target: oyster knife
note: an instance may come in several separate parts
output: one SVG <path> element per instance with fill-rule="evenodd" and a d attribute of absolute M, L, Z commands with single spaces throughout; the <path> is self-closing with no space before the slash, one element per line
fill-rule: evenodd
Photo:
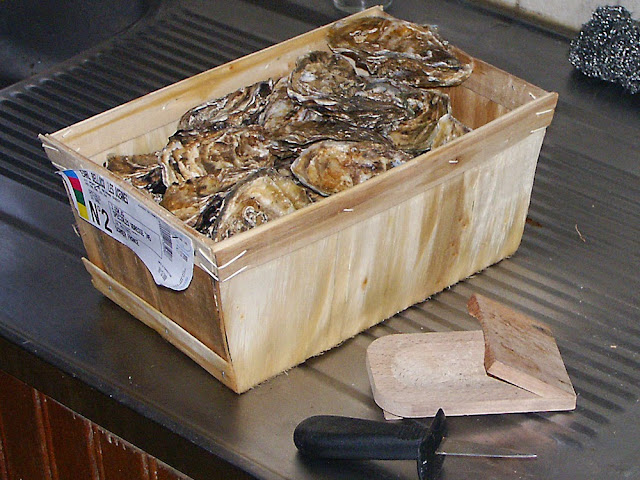
<path fill-rule="evenodd" d="M 427 429 L 413 422 L 383 422 L 347 417 L 324 415 L 310 417 L 300 423 L 294 431 L 294 443 L 302 455 L 313 457 L 361 460 L 417 460 L 418 476 L 420 480 L 430 480 L 436 478 L 440 471 L 446 455 L 500 458 L 536 458 L 535 454 L 522 453 L 509 449 L 493 447 L 446 438 L 446 420 L 444 411 L 440 408 L 431 424 Z"/>

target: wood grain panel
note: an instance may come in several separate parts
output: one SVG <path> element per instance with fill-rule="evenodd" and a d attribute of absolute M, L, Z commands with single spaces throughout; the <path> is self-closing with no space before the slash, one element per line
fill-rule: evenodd
<path fill-rule="evenodd" d="M 216 303 L 212 278 L 200 268 L 195 267 L 193 280 L 186 290 L 176 291 L 159 286 L 155 283 L 151 274 L 140 258 L 131 250 L 83 220 L 74 212 L 74 216 L 90 261 L 129 290 L 159 311 L 166 315 L 212 350 L 223 359 L 229 359 L 222 327 Z"/>
<path fill-rule="evenodd" d="M 98 460 L 99 471 L 101 480 L 149 480 L 149 475 L 148 462 L 146 456 L 140 450 L 136 449 L 130 444 L 126 442 L 107 431 L 93 424 L 92 428 Z"/>
<path fill-rule="evenodd" d="M 4 436 L 1 421 L 0 424 L 0 480 L 8 480 L 8 473 L 7 469 L 6 458 L 4 454 Z"/>
<path fill-rule="evenodd" d="M 149 457 L 149 462 L 150 480 L 188 480 L 182 474 L 171 467 L 159 461 L 153 457 Z"/>
<path fill-rule="evenodd" d="M 158 304 L 157 309 L 165 315 L 170 318 L 225 360 L 229 360 L 224 334 L 215 298 L 216 294 L 213 279 L 198 266 L 194 267 L 192 283 L 183 291 L 176 291 L 162 287 L 155 287 L 157 291 Z"/>
<path fill-rule="evenodd" d="M 43 410 L 43 416 L 48 450 L 53 480 L 80 479 L 98 479 L 98 471 L 93 444 L 93 437 L 90 422 L 64 406 L 40 393 Z"/>
<path fill-rule="evenodd" d="M 190 480 L 188 477 L 106 430 L 10 375 L 0 370 L 0 480 Z"/>
<path fill-rule="evenodd" d="M 39 400 L 34 390 L 11 376 L 0 371 L 0 428 L 7 480 L 18 480 L 22 479 L 37 480 L 47 480 L 51 478 L 51 472 L 47 454 Z"/>

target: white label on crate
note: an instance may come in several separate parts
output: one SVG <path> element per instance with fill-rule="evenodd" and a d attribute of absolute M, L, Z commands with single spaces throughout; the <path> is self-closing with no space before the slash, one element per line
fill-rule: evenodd
<path fill-rule="evenodd" d="M 105 233 L 133 250 L 149 269 L 156 283 L 175 290 L 184 290 L 190 283 L 193 275 L 194 253 L 191 238 L 174 228 L 112 182 L 98 174 L 87 170 L 66 170 L 61 173 L 79 216 Z"/>

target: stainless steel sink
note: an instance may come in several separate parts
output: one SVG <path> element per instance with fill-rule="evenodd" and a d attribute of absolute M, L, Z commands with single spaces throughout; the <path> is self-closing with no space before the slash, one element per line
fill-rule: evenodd
<path fill-rule="evenodd" d="M 94 47 L 133 26 L 152 8 L 157 0 L 4 0 L 0 9 L 0 89 L 43 71 L 81 52 Z"/>

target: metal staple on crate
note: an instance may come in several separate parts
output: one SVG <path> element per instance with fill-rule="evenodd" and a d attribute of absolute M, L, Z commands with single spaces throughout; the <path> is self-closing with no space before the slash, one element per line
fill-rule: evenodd
<path fill-rule="evenodd" d="M 217 266 L 213 260 L 200 248 L 198 248 L 198 253 L 211 265 L 217 270 Z M 204 270 L 212 277 L 213 277 L 215 281 L 219 281 L 219 277 L 215 274 L 201 262 L 200 262 L 199 266 Z"/>
<path fill-rule="evenodd" d="M 248 265 L 245 265 L 235 272 L 228 277 L 221 281 L 219 282 L 222 283 L 231 279 L 235 276 L 242 272 L 248 268 Z"/>
<path fill-rule="evenodd" d="M 227 267 L 236 261 L 248 252 L 247 251 L 246 249 L 240 253 L 230 260 L 224 264 L 218 267 L 218 271 L 223 269 Z M 248 267 L 246 264 L 228 277 L 222 280 L 219 280 L 220 284 L 231 279 L 235 276 L 247 269 Z"/>
<path fill-rule="evenodd" d="M 52 150 L 59 153 L 61 151 L 55 147 L 45 143 L 43 143 L 43 148 L 47 149 Z"/>
<path fill-rule="evenodd" d="M 245 254 L 247 253 L 247 250 L 246 249 L 244 250 L 233 258 L 224 264 L 216 268 L 219 270 L 221 270 L 225 268 L 240 258 Z"/>
<path fill-rule="evenodd" d="M 246 249 L 224 264 L 220 266 L 217 266 L 215 261 L 210 258 L 207 253 L 201 249 L 198 249 L 198 253 L 214 267 L 216 273 L 213 272 L 203 264 L 198 265 L 217 281 L 221 283 L 229 280 L 240 273 L 249 267 L 246 265 L 242 267 L 225 279 L 221 280 L 217 272 L 229 266 L 240 258 L 247 253 Z"/>

